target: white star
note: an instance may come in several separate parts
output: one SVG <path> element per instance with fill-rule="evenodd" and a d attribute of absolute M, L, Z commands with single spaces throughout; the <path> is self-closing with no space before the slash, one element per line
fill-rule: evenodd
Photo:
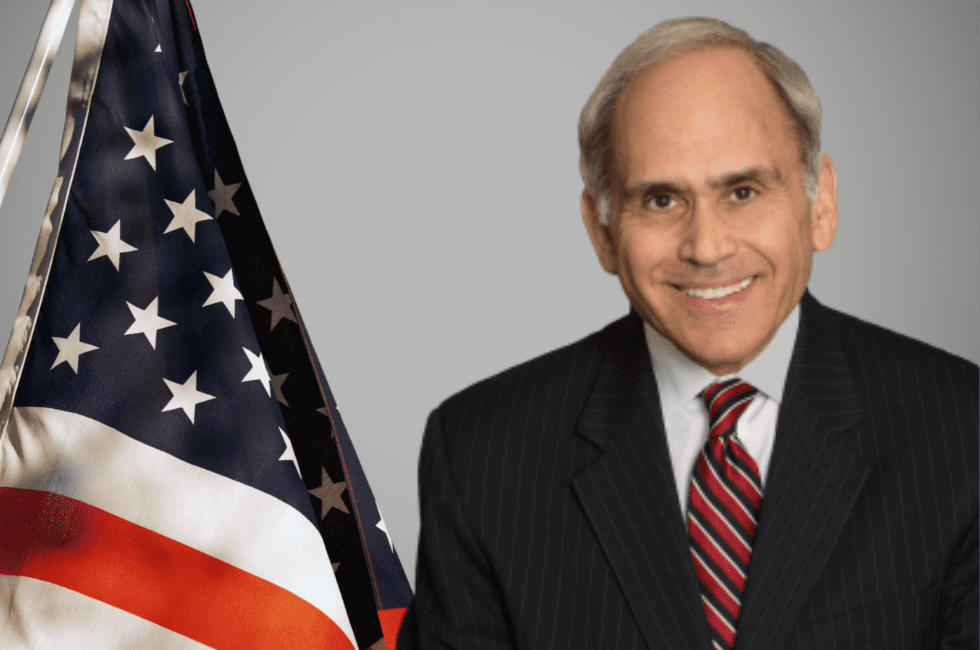
<path fill-rule="evenodd" d="M 293 463 L 301 480 L 302 477 L 296 456 L 289 438 L 285 432 L 280 428 L 278 429 L 286 446 L 286 449 L 278 460 L 281 461 L 289 461 Z"/>
<path fill-rule="evenodd" d="M 127 160 L 144 156 L 154 171 L 156 167 L 156 150 L 173 142 L 174 141 L 165 138 L 157 137 L 154 132 L 154 117 L 152 115 L 144 128 L 140 131 L 123 126 L 134 142 L 134 146 L 129 152 L 124 159 Z"/>
<path fill-rule="evenodd" d="M 104 232 L 89 230 L 98 243 L 97 248 L 88 259 L 89 262 L 101 257 L 108 257 L 118 272 L 119 269 L 120 257 L 122 253 L 134 252 L 138 249 L 121 240 L 121 220 L 118 220 L 108 231 Z"/>
<path fill-rule="evenodd" d="M 188 102 L 186 96 L 184 92 L 183 85 L 186 77 L 188 73 L 187 71 L 178 72 L 178 82 L 181 92 L 184 104 L 188 106 Z"/>
<path fill-rule="evenodd" d="M 158 330 L 176 325 L 176 323 L 167 319 L 158 316 L 158 297 L 153 299 L 145 309 L 141 309 L 128 302 L 126 303 L 134 318 L 134 321 L 124 334 L 126 335 L 137 334 L 144 334 L 154 350 Z"/>
<path fill-rule="evenodd" d="M 213 219 L 210 215 L 196 208 L 196 190 L 192 190 L 186 199 L 181 203 L 164 199 L 174 216 L 164 233 L 169 233 L 179 229 L 183 229 L 194 243 L 195 239 L 196 223 L 201 221 Z"/>
<path fill-rule="evenodd" d="M 225 276 L 221 277 L 205 272 L 203 273 L 213 288 L 213 292 L 202 306 L 207 306 L 217 304 L 224 304 L 231 316 L 235 319 L 235 300 L 243 300 L 243 296 L 235 286 L 231 268 Z"/>
<path fill-rule="evenodd" d="M 289 407 L 288 403 L 282 393 L 282 386 L 289 373 L 285 373 L 277 375 L 271 376 L 271 382 L 278 401 L 283 405 Z"/>
<path fill-rule="evenodd" d="M 324 518 L 331 508 L 336 508 L 341 511 L 350 514 L 348 509 L 342 498 L 343 493 L 347 490 L 347 484 L 343 481 L 334 483 L 324 469 L 321 466 L 321 487 L 307 491 L 312 495 L 317 497 L 321 502 L 321 511 L 320 520 Z"/>
<path fill-rule="evenodd" d="M 393 546 L 393 542 L 390 534 L 387 528 L 384 520 L 380 513 L 379 509 L 379 521 L 375 526 L 382 531 L 386 536 L 388 540 L 391 551 L 394 552 Z"/>
<path fill-rule="evenodd" d="M 222 180 L 216 169 L 213 177 L 215 176 L 214 189 L 209 191 L 209 195 L 215 206 L 215 216 L 220 216 L 223 211 L 227 211 L 233 215 L 241 216 L 232 200 L 235 193 L 241 185 L 241 183 L 236 183 L 225 185 Z"/>
<path fill-rule="evenodd" d="M 257 304 L 271 311 L 271 319 L 270 332 L 274 329 L 280 320 L 284 318 L 297 323 L 297 320 L 293 312 L 291 298 L 288 293 L 283 293 L 277 281 L 273 280 L 272 296 L 267 299 L 258 301 Z"/>
<path fill-rule="evenodd" d="M 80 355 L 95 350 L 100 349 L 96 346 L 81 342 L 80 337 L 80 322 L 69 335 L 67 338 L 55 337 L 52 338 L 59 350 L 58 354 L 51 368 L 52 369 L 64 362 L 67 362 L 75 373 L 78 374 L 78 364 Z"/>
<path fill-rule="evenodd" d="M 162 412 L 178 409 L 182 409 L 193 424 L 195 416 L 196 405 L 213 399 L 215 397 L 196 390 L 197 381 L 196 372 L 195 370 L 184 384 L 173 382 L 164 378 L 163 380 L 173 395 L 171 399 L 162 410 Z"/>
<path fill-rule="evenodd" d="M 267 395 L 271 396 L 270 383 L 270 377 L 266 366 L 261 354 L 256 356 L 249 350 L 243 347 L 243 350 L 246 354 L 251 364 L 251 368 L 242 381 L 242 383 L 249 381 L 259 381 L 267 392 Z"/>
<path fill-rule="evenodd" d="M 154 53 L 162 53 L 162 49 L 160 44 L 158 44 L 154 50 Z"/>

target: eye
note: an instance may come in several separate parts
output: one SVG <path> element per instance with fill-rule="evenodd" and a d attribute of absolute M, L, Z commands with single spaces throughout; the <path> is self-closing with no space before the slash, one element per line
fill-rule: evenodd
<path fill-rule="evenodd" d="M 676 204 L 674 197 L 669 194 L 656 194 L 651 196 L 646 205 L 658 210 L 666 210 L 672 207 Z"/>
<path fill-rule="evenodd" d="M 756 192 L 753 188 L 746 186 L 739 186 L 732 191 L 731 196 L 736 202 L 744 202 L 755 196 Z"/>

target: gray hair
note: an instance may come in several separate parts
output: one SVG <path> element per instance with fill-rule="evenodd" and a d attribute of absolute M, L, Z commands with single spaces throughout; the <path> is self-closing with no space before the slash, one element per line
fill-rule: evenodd
<path fill-rule="evenodd" d="M 645 32 L 621 52 L 603 76 L 582 111 L 578 128 L 580 152 L 580 169 L 586 189 L 596 202 L 600 221 L 608 226 L 611 207 L 610 188 L 613 140 L 611 130 L 615 106 L 624 89 L 638 73 L 650 66 L 686 52 L 716 46 L 728 46 L 740 48 L 752 56 L 762 72 L 768 77 L 786 104 L 793 118 L 801 149 L 806 194 L 810 201 L 816 200 L 818 190 L 817 183 L 822 160 L 820 146 L 821 104 L 806 75 L 799 65 L 774 46 L 754 40 L 749 34 L 720 20 L 701 17 L 667 20 Z"/>

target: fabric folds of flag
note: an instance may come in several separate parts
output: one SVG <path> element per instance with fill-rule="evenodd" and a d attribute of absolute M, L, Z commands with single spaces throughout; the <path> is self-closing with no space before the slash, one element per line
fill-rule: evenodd
<path fill-rule="evenodd" d="M 214 89 L 189 3 L 185 0 L 82 0 L 61 162 L 18 316 L 0 375 L 0 648 L 391 648 L 411 592 L 266 232 Z"/>

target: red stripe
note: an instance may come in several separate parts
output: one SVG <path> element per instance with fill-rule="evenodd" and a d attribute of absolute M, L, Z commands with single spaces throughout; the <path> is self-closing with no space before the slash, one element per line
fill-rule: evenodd
<path fill-rule="evenodd" d="M 193 12 L 191 8 L 189 0 L 185 0 L 185 4 L 189 14 L 193 28 L 194 28 L 195 32 L 197 31 L 196 22 Z"/>
<path fill-rule="evenodd" d="M 691 489 L 690 504 L 696 507 L 698 511 L 709 523 L 718 534 L 723 537 L 728 546 L 744 563 L 748 564 L 750 556 L 750 550 L 745 543 L 729 526 L 721 517 L 712 510 L 711 506 L 697 490 Z"/>
<path fill-rule="evenodd" d="M 725 464 L 725 455 L 724 444 L 722 440 L 718 438 L 710 438 L 707 442 L 708 448 L 719 464 Z"/>
<path fill-rule="evenodd" d="M 286 590 L 199 551 L 82 502 L 48 492 L 0 487 L 0 574 L 24 576 L 50 582 L 101 601 L 214 648 L 268 649 L 287 647 L 322 647 L 353 648 L 348 638 L 327 615 Z"/>
<path fill-rule="evenodd" d="M 737 587 L 740 590 L 744 590 L 745 585 L 745 581 L 739 571 L 726 556 L 720 553 L 710 538 L 700 529 L 693 520 L 689 522 L 689 533 L 703 553 L 709 556 L 722 570 Z"/>
<path fill-rule="evenodd" d="M 738 404 L 732 408 L 720 419 L 712 426 L 710 436 L 717 437 L 735 425 L 735 423 L 740 416 L 747 408 L 752 400 L 748 400 Z"/>
<path fill-rule="evenodd" d="M 394 608 L 386 610 L 379 610 L 378 614 L 387 650 L 396 650 L 396 639 L 400 625 L 408 608 Z"/>
<path fill-rule="evenodd" d="M 722 384 L 720 383 L 712 383 L 704 392 L 704 396 L 706 403 L 710 404 L 711 403 L 716 392 L 721 388 Z"/>
<path fill-rule="evenodd" d="M 748 452 L 739 444 L 736 443 L 728 445 L 732 451 L 733 456 L 747 466 L 755 476 L 759 476 L 758 468 L 754 460 Z"/>
<path fill-rule="evenodd" d="M 725 507 L 739 523 L 748 534 L 754 537 L 755 523 L 745 511 L 741 503 L 732 496 L 711 470 L 703 454 L 699 454 L 697 460 L 697 468 L 708 489 L 722 502 Z M 726 464 L 725 468 L 726 472 L 731 471 L 738 472 Z"/>
<path fill-rule="evenodd" d="M 728 627 L 723 619 L 704 601 L 704 607 L 707 617 L 709 623 L 728 644 L 731 647 L 734 643 L 735 635 L 731 628 Z"/>
<path fill-rule="evenodd" d="M 734 397 L 753 390 L 753 387 L 749 384 L 742 382 L 732 386 L 718 395 L 717 397 L 711 399 L 711 414 L 714 415 L 716 411 L 715 406 L 720 406 L 729 400 Z"/>
<path fill-rule="evenodd" d="M 692 554 L 695 571 L 702 583 L 728 611 L 736 620 L 740 612 L 740 605 L 738 601 L 732 598 L 730 594 L 712 573 L 708 569 L 696 555 Z"/>
<path fill-rule="evenodd" d="M 740 490 L 753 505 L 758 509 L 761 504 L 761 495 L 756 486 L 750 481 L 734 466 L 729 463 L 725 467 L 725 473 L 727 478 L 737 485 Z"/>

